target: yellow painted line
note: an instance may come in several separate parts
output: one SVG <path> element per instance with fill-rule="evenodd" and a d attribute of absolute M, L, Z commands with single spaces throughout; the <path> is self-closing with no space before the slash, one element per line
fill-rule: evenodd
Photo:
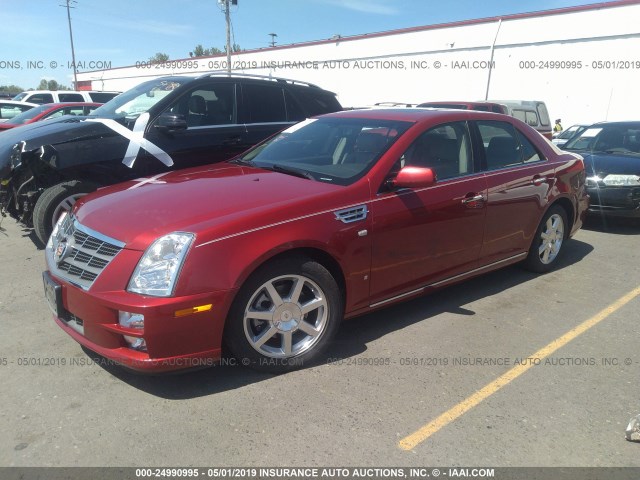
<path fill-rule="evenodd" d="M 530 369 L 534 364 L 530 362 L 526 364 L 517 365 L 493 381 L 482 388 L 413 433 L 402 439 L 398 444 L 399 448 L 407 451 L 411 450 L 450 423 L 454 421 Z M 529 357 L 542 359 L 549 356 L 583 333 L 590 329 L 640 295 L 640 285 L 598 313 L 540 349 Z"/>

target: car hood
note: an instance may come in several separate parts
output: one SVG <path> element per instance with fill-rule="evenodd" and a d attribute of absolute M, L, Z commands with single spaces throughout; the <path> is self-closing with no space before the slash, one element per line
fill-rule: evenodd
<path fill-rule="evenodd" d="M 222 163 L 209 166 L 160 174 L 152 177 L 130 181 L 101 189 L 78 202 L 75 211 L 76 217 L 81 224 L 98 232 L 125 243 L 129 249 L 144 250 L 158 237 L 172 232 L 183 231 L 195 233 L 199 244 L 236 233 L 258 228 L 306 215 L 322 210 L 330 210 L 333 205 L 344 206 L 345 198 L 344 192 L 348 187 L 333 185 L 266 170 L 229 163 Z"/>
<path fill-rule="evenodd" d="M 0 179 L 8 178 L 11 166 L 10 159 L 13 149 L 17 144 L 22 151 L 32 151 L 47 145 L 52 146 L 58 153 L 56 163 L 57 168 L 63 168 L 69 163 L 76 165 L 85 162 L 98 162 L 102 156 L 113 158 L 124 157 L 129 141 L 101 122 L 86 121 L 88 117 L 64 116 L 57 119 L 53 119 L 42 122 L 34 122 L 4 131 L 0 136 Z M 98 138 L 109 139 L 101 142 L 100 148 L 96 148 L 94 140 Z"/>
<path fill-rule="evenodd" d="M 602 178 L 609 174 L 617 174 L 640 175 L 640 156 L 636 156 L 615 154 L 609 154 L 602 152 L 587 153 L 575 151 L 582 155 L 584 159 L 586 173 L 588 177 L 596 175 Z"/>

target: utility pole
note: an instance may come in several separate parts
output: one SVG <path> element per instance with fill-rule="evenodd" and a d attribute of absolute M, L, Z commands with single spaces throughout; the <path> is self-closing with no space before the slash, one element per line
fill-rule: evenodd
<path fill-rule="evenodd" d="M 227 70 L 228 74 L 231 74 L 231 30 L 230 7 L 230 0 L 224 0 L 225 17 L 226 25 L 226 38 L 227 60 Z"/>
<path fill-rule="evenodd" d="M 78 3 L 74 0 L 66 0 L 66 5 L 58 5 L 64 7 L 66 6 L 67 10 L 68 22 L 70 39 L 72 58 L 72 62 L 74 78 L 74 82 L 73 89 L 77 91 L 77 72 L 75 56 L 74 45 L 73 40 L 71 20 L 70 13 L 70 8 L 76 8 L 69 5 L 72 3 Z"/>
<path fill-rule="evenodd" d="M 271 36 L 271 40 L 270 45 L 271 47 L 275 47 L 276 43 L 275 39 L 278 35 L 275 33 L 270 33 L 267 35 Z"/>

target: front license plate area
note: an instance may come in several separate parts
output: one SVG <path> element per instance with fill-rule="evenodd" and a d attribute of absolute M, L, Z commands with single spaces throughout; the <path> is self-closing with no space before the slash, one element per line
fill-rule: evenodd
<path fill-rule="evenodd" d="M 62 299 L 62 286 L 52 279 L 48 272 L 44 271 L 43 274 L 43 280 L 45 297 L 49 306 L 49 307 L 54 315 L 59 318 L 63 318 L 64 309 Z"/>

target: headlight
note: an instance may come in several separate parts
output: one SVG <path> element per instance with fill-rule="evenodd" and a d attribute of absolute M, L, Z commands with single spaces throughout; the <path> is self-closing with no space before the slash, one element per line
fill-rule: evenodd
<path fill-rule="evenodd" d="M 177 278 L 189 248 L 195 237 L 193 233 L 175 232 L 157 239 L 145 252 L 138 264 L 129 283 L 127 291 L 152 296 L 167 297 L 172 295 Z"/>
<path fill-rule="evenodd" d="M 13 146 L 10 156 L 10 161 L 12 169 L 18 168 L 21 164 L 22 158 L 22 152 L 24 148 L 24 142 L 21 142 Z"/>
<path fill-rule="evenodd" d="M 636 186 L 640 185 L 640 176 L 636 175 L 631 175 L 609 174 L 603 179 L 603 183 L 608 186 Z"/>
<path fill-rule="evenodd" d="M 53 249 L 53 238 L 57 237 L 59 230 L 61 226 L 64 222 L 67 216 L 68 212 L 64 211 L 60 216 L 56 224 L 55 225 L 51 234 L 49 237 L 46 248 Z"/>

